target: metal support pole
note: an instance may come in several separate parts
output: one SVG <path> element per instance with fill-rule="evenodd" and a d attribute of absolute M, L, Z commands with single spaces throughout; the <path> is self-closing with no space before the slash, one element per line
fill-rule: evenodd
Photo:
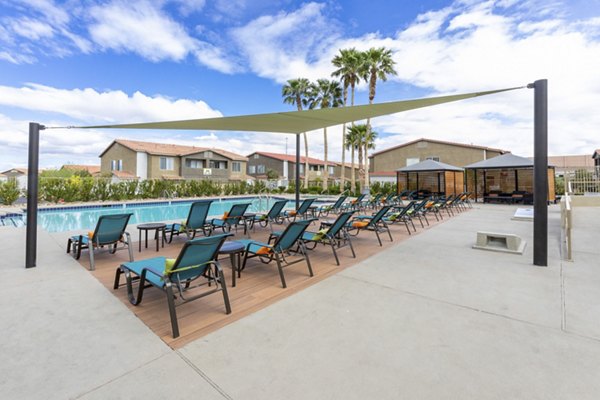
<path fill-rule="evenodd" d="M 39 156 L 39 131 L 44 129 L 44 126 L 37 123 L 29 123 L 29 141 L 28 164 L 27 199 L 26 234 L 26 257 L 25 264 L 26 268 L 31 268 L 36 266 L 37 248 L 37 222 L 38 200 L 38 178 Z"/>
<path fill-rule="evenodd" d="M 548 206 L 547 202 L 548 198 L 548 157 L 547 153 L 548 141 L 547 137 L 548 125 L 547 79 L 542 79 L 528 85 L 528 88 L 534 88 L 534 233 L 534 250 L 533 263 L 537 266 L 548 266 L 547 258 L 548 236 Z"/>
<path fill-rule="evenodd" d="M 300 135 L 296 133 L 296 152 L 295 175 L 295 208 L 298 209 L 300 200 Z M 305 173 L 309 173 L 306 170 Z"/>

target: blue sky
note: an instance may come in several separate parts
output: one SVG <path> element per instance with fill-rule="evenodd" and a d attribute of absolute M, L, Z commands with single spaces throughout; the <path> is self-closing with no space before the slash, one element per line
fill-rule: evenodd
<path fill-rule="evenodd" d="M 340 48 L 385 46 L 393 50 L 399 75 L 378 84 L 376 102 L 517 86 L 542 78 L 549 79 L 550 103 L 550 154 L 590 154 L 599 147 L 600 61 L 600 1 L 433 0 L 429 1 L 326 1 L 206 0 L 104 1 L 0 0 L 0 170 L 27 164 L 27 121 L 36 121 L 49 125 L 73 125 L 183 119 L 292 110 L 281 102 L 281 85 L 289 78 L 306 77 L 314 80 L 328 77 L 333 69 L 330 61 Z M 378 118 L 372 122 L 379 135 L 378 150 L 421 137 L 500 147 L 528 157 L 532 152 L 532 91 L 520 91 Z M 225 148 L 245 155 L 257 150 L 285 152 L 284 135 L 231 132 L 155 132 L 51 130 L 42 132 L 41 167 L 57 167 L 65 163 L 99 163 L 98 155 L 115 137 Z M 341 159 L 341 127 L 330 128 L 330 159 Z M 319 131 L 309 133 L 310 155 L 322 158 L 323 137 Z M 357 104 L 368 102 L 364 85 L 357 91 Z"/>

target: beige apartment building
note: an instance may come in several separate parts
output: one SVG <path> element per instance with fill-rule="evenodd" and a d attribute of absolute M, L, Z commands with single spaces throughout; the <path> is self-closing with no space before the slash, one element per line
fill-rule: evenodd
<path fill-rule="evenodd" d="M 375 180 L 395 182 L 396 170 L 428 159 L 459 167 L 507 153 L 509 151 L 471 144 L 466 144 L 422 138 L 376 152 L 369 156 L 369 168 L 371 180 Z"/>
<path fill-rule="evenodd" d="M 247 174 L 258 179 L 267 179 L 267 171 L 271 170 L 278 174 L 278 180 L 287 181 L 295 179 L 295 165 L 296 159 L 295 155 L 290 155 L 278 153 L 262 152 L 254 152 L 248 156 L 248 165 Z M 314 181 L 323 178 L 326 166 L 324 161 L 316 158 L 308 157 L 309 166 L 308 171 L 308 177 L 309 181 Z M 342 166 L 340 162 L 329 161 L 327 165 L 330 181 L 336 181 L 340 179 Z M 300 178 L 304 179 L 305 173 L 305 166 L 306 158 L 302 156 L 300 159 Z M 345 175 L 349 180 L 351 172 L 351 166 L 346 163 L 345 170 Z"/>
<path fill-rule="evenodd" d="M 140 179 L 204 179 L 223 182 L 244 180 L 247 178 L 246 171 L 247 158 L 231 152 L 219 149 L 127 140 L 117 139 L 110 144 L 100 155 L 101 161 L 101 173 L 112 173 L 116 176 L 130 176 Z"/>

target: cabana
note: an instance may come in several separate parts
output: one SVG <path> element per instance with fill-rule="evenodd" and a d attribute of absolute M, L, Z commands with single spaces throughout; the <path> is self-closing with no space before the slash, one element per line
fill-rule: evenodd
<path fill-rule="evenodd" d="M 481 161 L 465 166 L 467 181 L 467 191 L 471 191 L 476 199 L 480 198 L 485 202 L 521 203 L 528 204 L 533 204 L 534 164 L 533 160 L 509 153 Z M 555 175 L 554 166 L 548 166 L 547 174 L 548 178 L 548 201 L 555 202 Z"/>
<path fill-rule="evenodd" d="M 445 196 L 462 193 L 464 189 L 464 169 L 459 167 L 432 160 L 426 160 L 421 162 L 397 169 L 397 188 L 398 194 L 405 190 L 412 191 L 416 191 L 420 197 L 425 197 L 429 195 L 438 195 Z"/>

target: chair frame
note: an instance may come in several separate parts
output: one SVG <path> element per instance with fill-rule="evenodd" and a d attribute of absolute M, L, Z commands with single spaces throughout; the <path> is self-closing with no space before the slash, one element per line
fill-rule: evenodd
<path fill-rule="evenodd" d="M 336 263 L 339 267 L 340 263 L 336 249 L 341 249 L 342 247 L 349 246 L 351 250 L 353 258 L 357 258 L 354 250 L 350 236 L 347 230 L 347 223 L 355 212 L 356 211 L 347 211 L 339 214 L 335 221 L 330 226 L 328 231 L 321 239 L 317 240 L 310 239 L 305 237 L 306 233 L 315 234 L 317 232 L 307 232 L 306 230 L 301 239 L 309 250 L 314 249 L 318 243 L 325 245 L 330 245 L 336 261 Z M 314 247 L 311 248 L 306 245 L 309 243 L 314 243 Z"/>
<path fill-rule="evenodd" d="M 310 198 L 302 200 L 303 201 L 296 210 L 287 210 L 283 212 L 283 217 L 287 218 L 289 222 L 295 222 L 297 217 L 298 216 L 302 216 L 303 219 L 306 219 L 308 213 L 311 212 L 311 207 L 313 203 L 316 199 L 314 198 Z M 296 214 L 290 215 L 290 211 L 295 211 Z"/>
<path fill-rule="evenodd" d="M 348 229 L 349 234 L 355 230 L 356 230 L 356 235 L 362 230 L 367 230 L 374 231 L 378 240 L 380 246 L 382 246 L 382 242 L 379 233 L 387 232 L 391 241 L 394 242 L 389 227 L 383 217 L 388 213 L 392 206 L 383 206 L 375 215 L 371 216 L 359 216 L 350 221 L 350 226 Z M 356 228 L 351 226 L 352 222 L 364 220 L 366 219 L 369 221 L 368 225 L 363 228 Z"/>
<path fill-rule="evenodd" d="M 179 236 L 180 233 L 185 233 L 188 240 L 194 239 L 198 231 L 202 232 L 204 236 L 210 236 L 212 233 L 212 226 L 206 222 L 210 211 L 210 207 L 213 201 L 214 200 L 202 200 L 193 202 L 190 206 L 190 209 L 185 224 L 181 224 L 175 223 L 167 226 L 164 234 L 170 233 L 169 239 L 167 243 L 171 243 L 174 235 Z M 190 221 L 192 218 L 196 207 L 200 207 L 206 205 L 206 212 L 201 226 L 190 227 Z M 183 232 L 176 228 L 176 226 L 182 226 Z"/>
<path fill-rule="evenodd" d="M 116 290 L 121 286 L 120 281 L 121 274 L 125 276 L 128 299 L 132 305 L 137 306 L 141 304 L 145 289 L 153 286 L 164 291 L 166 295 L 172 330 L 173 338 L 180 336 L 176 307 L 220 291 L 222 292 L 227 315 L 231 313 L 231 307 L 223 271 L 217 259 L 219 250 L 226 238 L 234 234 L 228 233 L 213 236 L 195 239 L 186 242 L 182 248 L 169 274 L 162 273 L 162 275 L 150 268 L 142 268 L 139 275 L 128 267 L 126 263 L 120 265 L 116 270 L 113 288 Z M 187 252 L 192 246 L 211 245 L 216 245 L 209 261 L 192 266 L 187 266 L 179 269 L 179 265 L 184 258 Z M 210 287 L 212 283 L 216 284 L 214 289 L 188 297 L 184 294 L 188 291 L 208 285 Z M 146 278 L 150 273 L 163 279 L 164 284 L 161 288 Z M 201 269 L 197 274 L 190 277 L 185 275 L 182 281 L 179 274 L 189 275 L 189 271 L 199 268 Z M 206 282 L 191 286 L 191 283 L 202 277 L 207 278 Z M 138 281 L 137 294 L 134 294 L 133 281 Z M 174 303 L 178 293 L 182 302 L 178 304 Z"/>
<path fill-rule="evenodd" d="M 95 270 L 95 259 L 94 252 L 108 245 L 108 251 L 112 254 L 119 250 L 128 249 L 130 261 L 134 261 L 132 243 L 130 234 L 125 230 L 133 213 L 115 214 L 101 215 L 98 220 L 91 240 L 85 235 L 80 235 L 68 238 L 66 253 L 70 253 L 72 247 L 74 259 L 79 260 L 83 249 L 88 249 L 90 264 L 89 270 Z M 104 241 L 100 241 L 101 234 L 99 231 L 104 220 L 119 219 L 125 218 L 125 222 L 117 240 Z M 119 248 L 118 244 L 123 242 L 123 247 Z"/>
<path fill-rule="evenodd" d="M 314 275 L 308 254 L 304 242 L 300 239 L 310 223 L 317 219 L 309 219 L 291 222 L 280 235 L 271 234 L 269 238 L 269 242 L 275 240 L 273 244 L 249 240 L 247 241 L 244 259 L 240 270 L 244 270 L 248 259 L 258 257 L 261 262 L 268 264 L 275 259 L 277 266 L 281 282 L 283 288 L 287 288 L 283 268 L 305 261 L 306 261 L 310 277 Z M 287 239 L 287 235 L 290 235 L 290 231 L 297 225 L 302 225 L 303 229 L 300 230 L 297 235 L 285 248 L 281 247 L 281 243 Z M 269 254 L 258 254 L 250 252 L 250 246 L 255 246 L 266 247 L 270 249 Z M 285 258 L 292 253 L 296 255 L 300 254 L 301 258 L 292 262 Z M 297 244 L 296 250 L 292 250 L 292 247 Z"/>
<path fill-rule="evenodd" d="M 232 227 L 235 227 L 236 231 L 239 225 L 243 225 L 244 229 L 244 235 L 246 235 L 248 231 L 248 224 L 246 219 L 244 216 L 247 210 L 251 205 L 251 203 L 239 203 L 231 206 L 230 210 L 227 217 L 223 218 L 213 218 L 210 223 L 213 230 L 216 228 L 221 228 L 224 233 L 230 232 Z M 222 221 L 222 225 L 215 225 L 215 221 Z"/>

